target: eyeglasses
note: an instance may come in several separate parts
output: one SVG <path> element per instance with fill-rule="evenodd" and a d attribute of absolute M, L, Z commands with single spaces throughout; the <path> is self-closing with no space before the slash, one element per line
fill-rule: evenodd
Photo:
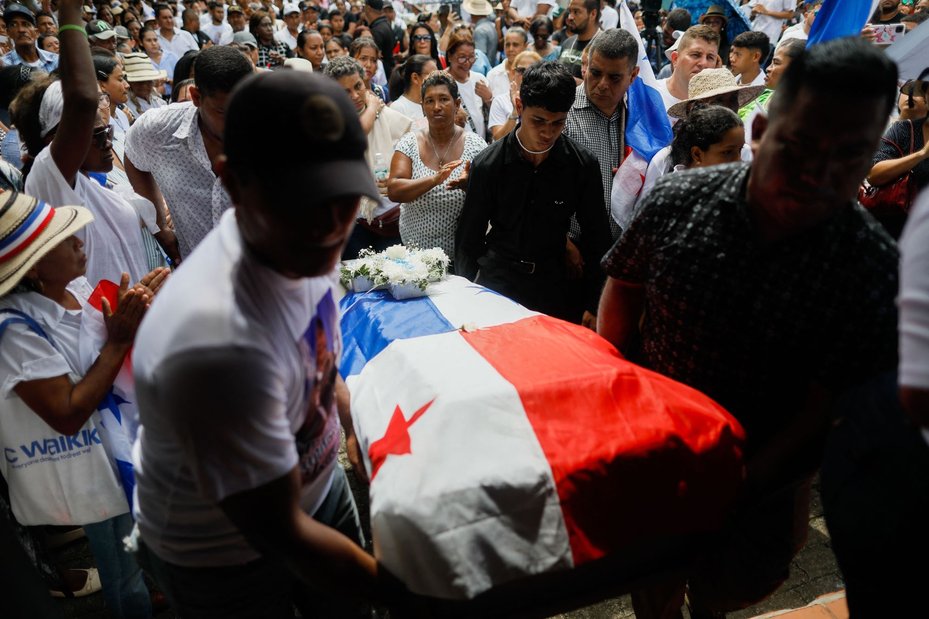
<path fill-rule="evenodd" d="M 514 70 L 517 74 L 522 75 L 527 71 L 528 67 L 515 67 Z"/>
<path fill-rule="evenodd" d="M 101 150 L 105 150 L 112 145 L 113 131 L 113 127 L 107 126 L 105 127 L 101 127 L 95 128 L 92 134 L 92 138 L 94 146 Z"/>
<path fill-rule="evenodd" d="M 426 41 L 430 41 L 432 37 L 429 35 L 415 35 L 411 38 L 415 41 L 419 42 Z"/>
<path fill-rule="evenodd" d="M 454 59 L 456 63 L 463 64 L 473 63 L 477 60 L 475 55 L 471 55 L 469 56 L 456 56 Z"/>

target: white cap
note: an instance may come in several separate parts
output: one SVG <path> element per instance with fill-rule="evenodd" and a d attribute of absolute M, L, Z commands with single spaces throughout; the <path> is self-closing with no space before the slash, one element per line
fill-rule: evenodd
<path fill-rule="evenodd" d="M 39 112 L 40 131 L 43 138 L 60 123 L 63 111 L 64 102 L 61 82 L 57 80 L 50 84 L 43 95 Z"/>
<path fill-rule="evenodd" d="M 294 13 L 301 14 L 302 12 L 298 5 L 294 3 L 285 3 L 282 14 L 284 16 Z"/>

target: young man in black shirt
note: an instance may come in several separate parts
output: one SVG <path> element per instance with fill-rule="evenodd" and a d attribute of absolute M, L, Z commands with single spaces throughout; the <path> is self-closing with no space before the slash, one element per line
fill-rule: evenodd
<path fill-rule="evenodd" d="M 471 167 L 469 188 L 457 230 L 455 264 L 458 273 L 511 298 L 531 309 L 576 322 L 582 317 L 570 315 L 565 289 L 569 274 L 566 259 L 566 238 L 572 215 L 576 216 L 587 253 L 584 257 L 586 285 L 584 289 L 588 322 L 594 316 L 602 278 L 597 259 L 609 248 L 611 241 L 603 200 L 599 163 L 591 152 L 561 133 L 575 96 L 575 83 L 568 69 L 558 62 L 542 62 L 526 71 L 514 108 L 521 121 L 515 130 L 488 148 L 475 158 Z"/>

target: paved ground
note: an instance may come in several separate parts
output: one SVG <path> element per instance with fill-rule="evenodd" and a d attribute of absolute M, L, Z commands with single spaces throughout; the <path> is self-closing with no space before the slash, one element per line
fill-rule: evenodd
<path fill-rule="evenodd" d="M 822 515 L 817 484 L 814 488 L 808 543 L 793 563 L 790 578 L 775 595 L 760 604 L 740 612 L 729 615 L 732 619 L 745 619 L 781 610 L 803 607 L 820 597 L 843 589 L 844 585 L 832 552 L 829 538 Z M 634 617 L 628 595 L 557 616 L 560 619 L 618 619 Z M 59 601 L 64 615 L 69 619 L 109 619 L 100 593 L 80 599 Z M 71 567 L 87 567 L 93 563 L 85 541 L 80 541 L 58 551 L 58 557 L 61 564 Z M 169 610 L 158 614 L 157 619 L 175 619 L 175 614 Z M 820 615 L 821 608 L 817 607 L 811 610 L 808 616 L 825 617 L 833 615 Z M 800 619 L 804 610 L 790 615 L 790 619 Z M 361 503 L 360 508 L 364 512 L 368 506 Z"/>

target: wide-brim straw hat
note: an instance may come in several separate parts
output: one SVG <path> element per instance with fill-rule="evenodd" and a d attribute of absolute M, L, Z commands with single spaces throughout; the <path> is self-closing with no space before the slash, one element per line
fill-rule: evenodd
<path fill-rule="evenodd" d="M 689 83 L 688 94 L 689 98 L 673 105 L 668 111 L 669 116 L 680 118 L 686 117 L 689 103 L 733 92 L 738 92 L 738 106 L 742 107 L 759 96 L 765 90 L 765 86 L 739 86 L 736 79 L 728 69 L 721 68 L 719 69 L 705 69 L 692 77 Z"/>
<path fill-rule="evenodd" d="M 13 191 L 0 192 L 0 296 L 5 295 L 16 286 L 33 266 L 53 249 L 93 220 L 93 215 L 85 207 L 75 206 L 53 207 L 31 196 Z"/>
<path fill-rule="evenodd" d="M 158 71 L 153 64 L 148 56 L 143 53 L 131 53 L 123 55 L 125 77 L 127 81 L 131 83 L 136 82 L 151 81 L 161 79 L 165 79 L 167 75 L 166 71 Z"/>
<path fill-rule="evenodd" d="M 462 6 L 470 15 L 485 16 L 492 14 L 494 11 L 492 4 L 487 0 L 463 0 Z"/>

